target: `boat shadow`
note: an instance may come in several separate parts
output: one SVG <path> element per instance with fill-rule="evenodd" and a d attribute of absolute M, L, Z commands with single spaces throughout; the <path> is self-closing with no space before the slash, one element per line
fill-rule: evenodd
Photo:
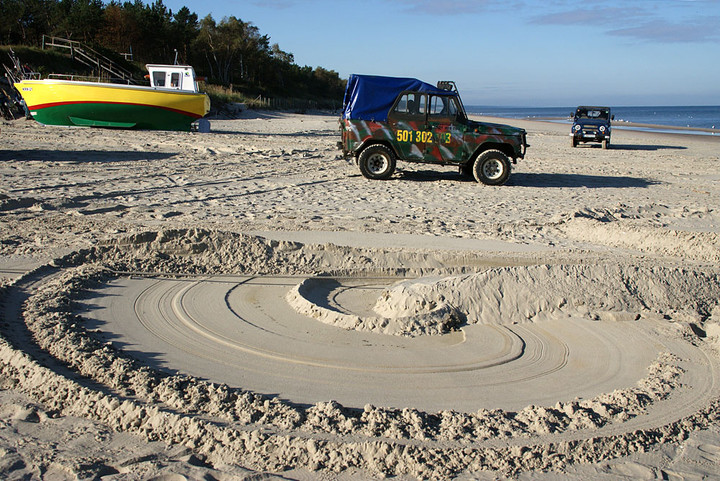
<path fill-rule="evenodd" d="M 210 131 L 210 134 L 226 134 L 235 135 L 254 136 L 266 138 L 269 137 L 337 137 L 337 132 L 329 132 L 325 130 L 296 132 L 276 132 L 270 133 L 264 132 L 242 131 L 236 130 L 232 131 L 218 130 Z"/>
<path fill-rule="evenodd" d="M 142 161 L 165 160 L 178 154 L 174 152 L 159 152 L 125 151 L 87 150 L 59 150 L 39 149 L 5 150 L 0 149 L 0 162 L 5 161 L 43 161 L 77 163 L 100 163 L 123 162 Z"/>

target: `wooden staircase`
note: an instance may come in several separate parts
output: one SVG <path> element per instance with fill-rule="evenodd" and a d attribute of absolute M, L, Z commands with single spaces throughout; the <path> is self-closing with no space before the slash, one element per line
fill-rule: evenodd
<path fill-rule="evenodd" d="M 70 51 L 71 58 L 95 70 L 100 78 L 109 80 L 115 82 L 124 82 L 130 84 L 135 84 L 139 83 L 133 77 L 132 73 L 88 46 L 77 41 L 44 35 L 42 48 L 51 47 L 65 49 Z"/>

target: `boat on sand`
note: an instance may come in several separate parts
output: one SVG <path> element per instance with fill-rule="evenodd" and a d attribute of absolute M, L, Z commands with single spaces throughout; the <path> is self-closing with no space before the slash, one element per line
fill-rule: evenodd
<path fill-rule="evenodd" d="M 190 131 L 193 123 L 208 113 L 210 108 L 210 100 L 206 94 L 199 92 L 194 69 L 186 65 L 167 65 L 147 64 L 151 86 L 81 81 L 70 79 L 51 78 L 38 80 L 24 79 L 14 84 L 22 96 L 30 113 L 35 120 L 46 125 L 75 126 L 154 130 L 171 130 Z"/>

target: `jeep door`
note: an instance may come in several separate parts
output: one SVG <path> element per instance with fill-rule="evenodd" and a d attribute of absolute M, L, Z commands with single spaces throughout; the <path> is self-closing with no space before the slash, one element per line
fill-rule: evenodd
<path fill-rule="evenodd" d="M 400 95 L 388 115 L 388 124 L 392 132 L 395 145 L 400 157 L 405 160 L 423 160 L 429 135 L 422 133 L 427 131 L 426 113 L 427 95 L 422 93 L 414 92 L 405 92 Z"/>
<path fill-rule="evenodd" d="M 466 128 L 457 97 L 453 95 L 431 95 L 428 114 L 428 127 L 432 134 L 432 142 L 426 150 L 426 160 L 430 162 L 443 162 L 459 163 L 465 161 L 471 153 L 465 147 L 464 136 Z"/>

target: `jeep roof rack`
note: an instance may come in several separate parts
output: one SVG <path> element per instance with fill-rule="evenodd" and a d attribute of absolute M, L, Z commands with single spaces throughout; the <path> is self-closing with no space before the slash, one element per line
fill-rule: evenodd
<path fill-rule="evenodd" d="M 438 81 L 436 86 L 440 89 L 447 90 L 455 92 L 459 92 L 454 81 Z"/>

